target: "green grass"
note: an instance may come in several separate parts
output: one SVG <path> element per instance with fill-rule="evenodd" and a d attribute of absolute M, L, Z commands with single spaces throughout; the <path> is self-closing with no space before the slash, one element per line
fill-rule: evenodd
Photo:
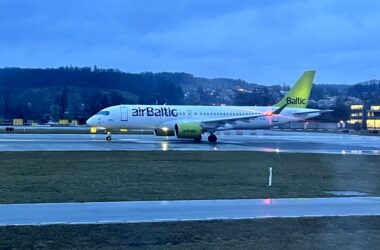
<path fill-rule="evenodd" d="M 0 228 L 0 249 L 123 249 L 127 248 L 152 249 L 378 249 L 380 242 L 380 217 L 327 217 L 325 218 L 279 219 L 268 219 L 229 221 L 183 222 L 135 224 L 81 225 L 28 226 L 6 227 Z"/>
<path fill-rule="evenodd" d="M 147 151 L 145 152 L 0 152 L 0 203 L 58 202 L 79 201 L 155 200 L 188 199 L 256 198 L 299 197 L 319 197 L 330 196 L 324 191 L 333 190 L 349 190 L 364 192 L 374 195 L 380 195 L 380 156 L 350 155 L 301 154 L 245 152 L 185 152 L 175 151 L 161 152 Z M 273 187 L 267 187 L 268 166 L 273 167 Z"/>

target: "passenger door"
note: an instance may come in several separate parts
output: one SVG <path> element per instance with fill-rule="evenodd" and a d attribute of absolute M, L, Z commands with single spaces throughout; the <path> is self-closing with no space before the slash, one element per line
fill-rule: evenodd
<path fill-rule="evenodd" d="M 122 107 L 120 108 L 121 112 L 121 121 L 128 121 L 128 108 L 126 107 Z"/>

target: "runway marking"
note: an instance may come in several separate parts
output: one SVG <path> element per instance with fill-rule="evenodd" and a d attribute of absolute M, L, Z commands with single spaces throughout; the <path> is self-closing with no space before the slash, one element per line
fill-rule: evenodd
<path fill-rule="evenodd" d="M 103 224 L 108 224 L 119 223 L 123 223 L 123 220 L 102 220 L 104 221 L 99 221 L 96 223 Z"/>
<path fill-rule="evenodd" d="M 42 225 L 49 225 L 64 224 L 69 224 L 66 222 L 43 222 L 39 224 Z"/>
<path fill-rule="evenodd" d="M 199 219 L 196 219 L 193 218 L 189 219 L 179 219 L 179 221 L 199 221 Z"/>
<path fill-rule="evenodd" d="M 97 222 L 91 221 L 81 221 L 77 222 L 76 221 L 72 222 L 66 222 L 69 224 L 78 225 L 85 224 L 83 225 L 88 224 L 99 224 Z"/>
<path fill-rule="evenodd" d="M 161 222 L 172 221 L 176 221 L 174 219 L 160 218 L 158 219 L 152 219 L 152 222 Z"/>

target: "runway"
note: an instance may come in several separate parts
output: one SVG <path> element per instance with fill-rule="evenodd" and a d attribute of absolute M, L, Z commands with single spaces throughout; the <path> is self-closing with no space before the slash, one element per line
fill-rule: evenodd
<path fill-rule="evenodd" d="M 105 134 L 0 134 L 0 151 L 67 151 L 100 150 L 104 151 L 117 150 L 155 150 L 159 151 L 176 150 L 202 150 L 211 151 L 215 150 L 228 151 L 256 151 L 267 152 L 316 153 L 345 154 L 357 154 L 380 155 L 380 136 L 366 136 L 328 133 L 302 132 L 272 131 L 269 130 L 259 131 L 247 132 L 242 135 L 233 134 L 229 135 L 222 133 L 218 135 L 218 142 L 214 144 L 208 143 L 206 138 L 200 143 L 196 143 L 192 140 L 188 140 L 178 139 L 174 137 L 159 137 L 152 135 L 136 135 L 114 134 L 112 142 L 105 142 Z"/>
<path fill-rule="evenodd" d="M 346 197 L 342 198 L 274 199 L 253 199 L 231 200 L 205 200 L 161 201 L 103 202 L 76 203 L 16 204 L 0 205 L 0 226 L 17 225 L 38 225 L 61 224 L 81 224 L 134 223 L 180 221 L 195 221 L 229 219 L 253 219 L 282 217 L 286 218 L 293 217 L 309 217 L 375 215 L 380 215 L 380 197 Z"/>

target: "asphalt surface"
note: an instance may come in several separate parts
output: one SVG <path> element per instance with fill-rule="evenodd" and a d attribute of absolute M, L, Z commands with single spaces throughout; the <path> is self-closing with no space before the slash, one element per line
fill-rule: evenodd
<path fill-rule="evenodd" d="M 218 134 L 218 142 L 214 144 L 207 142 L 206 135 L 201 143 L 197 143 L 192 140 L 188 140 L 178 139 L 174 137 L 160 137 L 152 135 L 132 135 L 114 134 L 112 142 L 106 142 L 104 134 L 98 134 L 94 135 L 88 134 L 0 134 L 0 151 L 69 151 L 92 150 L 155 150 L 159 151 L 174 150 L 202 150 L 211 151 L 216 150 L 229 151 L 233 150 L 246 151 L 279 152 L 287 152 L 347 154 L 363 154 L 380 155 L 380 136 L 368 136 L 326 133 L 304 132 L 268 131 L 259 131 L 245 132 L 241 135 L 232 134 L 228 135 L 222 133 Z"/>
<path fill-rule="evenodd" d="M 380 215 L 380 197 L 346 197 L 342 198 L 272 199 L 214 200 L 163 201 L 101 202 L 79 203 L 12 204 L 0 205 L 0 226 L 15 225 L 36 225 L 59 224 L 81 224 L 134 223 L 174 221 L 236 219 L 253 219 L 279 217 L 314 217 L 337 216 L 361 216 Z"/>

